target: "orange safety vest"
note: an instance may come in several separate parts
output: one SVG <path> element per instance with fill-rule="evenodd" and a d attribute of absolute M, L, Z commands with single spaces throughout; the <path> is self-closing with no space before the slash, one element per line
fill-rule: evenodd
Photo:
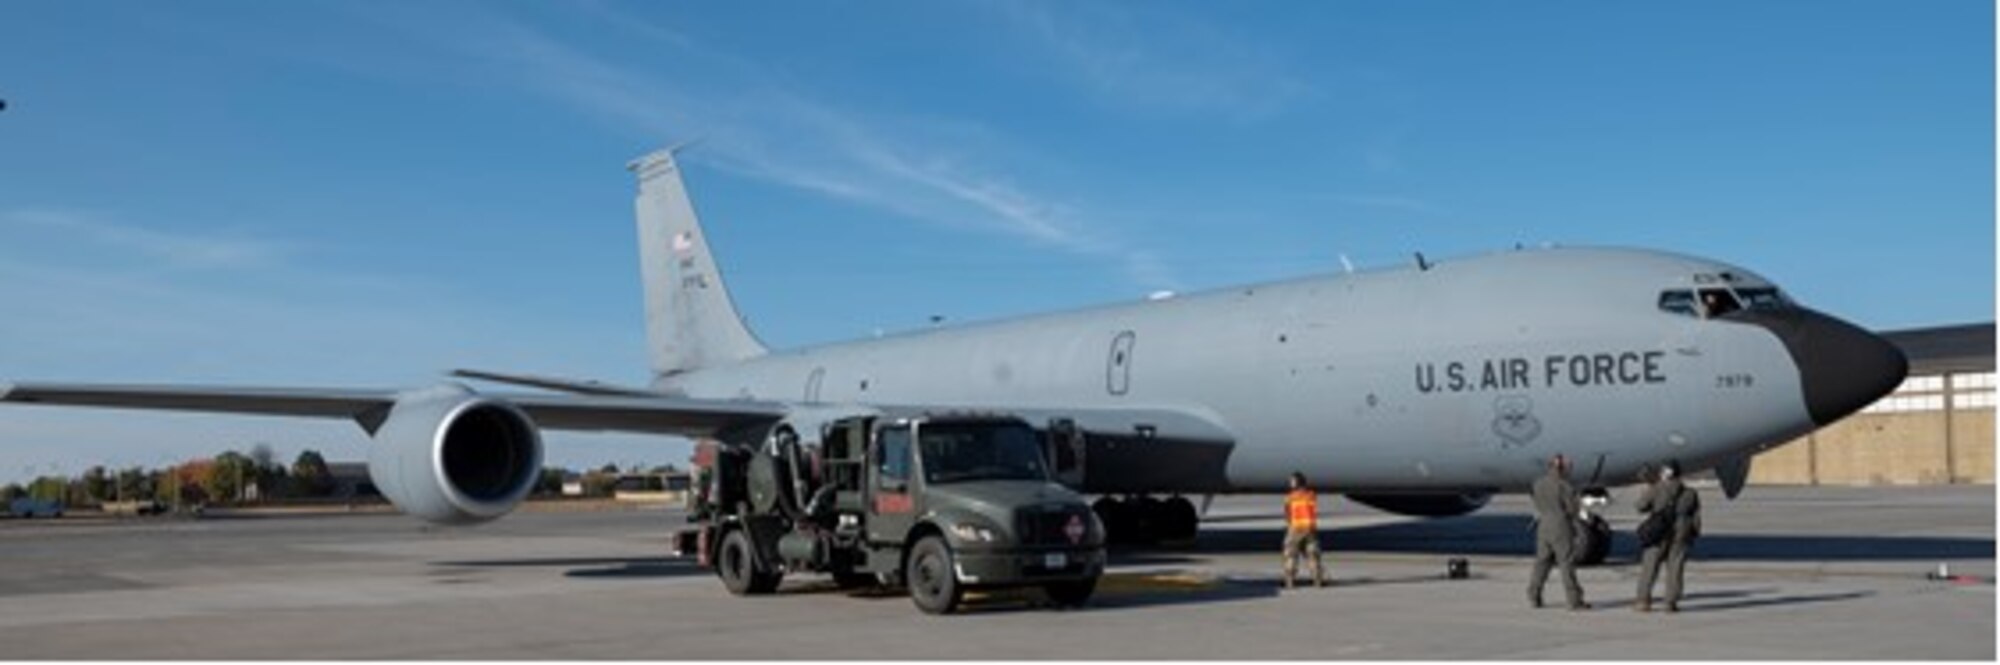
<path fill-rule="evenodd" d="M 1290 531 L 1316 530 L 1318 509 L 1316 494 L 1313 490 L 1304 488 L 1290 491 L 1286 499 L 1287 524 Z"/>

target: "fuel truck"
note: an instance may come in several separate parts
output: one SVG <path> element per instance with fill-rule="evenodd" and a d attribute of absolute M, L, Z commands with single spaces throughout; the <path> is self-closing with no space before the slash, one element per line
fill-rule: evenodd
<path fill-rule="evenodd" d="M 713 568 L 726 589 L 736 595 L 772 594 L 786 574 L 824 573 L 843 589 L 878 585 L 906 588 L 914 604 L 925 613 L 941 614 L 955 611 L 969 589 L 1040 587 L 1056 606 L 1081 606 L 1092 594 L 1105 566 L 1104 527 L 1081 496 L 1050 479 L 1044 454 L 1043 434 L 1016 416 L 985 413 L 897 412 L 874 408 L 796 411 L 752 443 L 703 442 L 696 449 L 688 513 L 689 527 L 674 536 L 675 550 Z"/>

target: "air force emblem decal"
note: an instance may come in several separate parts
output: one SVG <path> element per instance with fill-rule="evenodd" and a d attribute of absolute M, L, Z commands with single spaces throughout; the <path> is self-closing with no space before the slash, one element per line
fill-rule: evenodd
<path fill-rule="evenodd" d="M 1541 434 L 1543 427 L 1541 422 L 1533 413 L 1533 401 L 1525 395 L 1507 395 L 1496 398 L 1494 405 L 1496 416 L 1492 423 L 1492 430 L 1501 439 L 1502 448 L 1525 446 Z"/>

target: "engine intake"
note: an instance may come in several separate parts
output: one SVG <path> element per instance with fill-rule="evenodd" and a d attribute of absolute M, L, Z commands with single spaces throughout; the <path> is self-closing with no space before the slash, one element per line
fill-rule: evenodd
<path fill-rule="evenodd" d="M 532 490 L 539 477 L 542 461 L 542 447 L 538 429 L 528 416 L 510 403 L 477 395 L 462 386 L 448 385 L 404 395 L 397 401 L 375 435 L 369 458 L 370 476 L 380 491 L 405 512 L 434 523 L 469 524 L 495 519 L 511 511 Z"/>

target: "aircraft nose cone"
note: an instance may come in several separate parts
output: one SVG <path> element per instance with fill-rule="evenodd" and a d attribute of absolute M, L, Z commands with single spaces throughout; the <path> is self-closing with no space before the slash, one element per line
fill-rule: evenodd
<path fill-rule="evenodd" d="M 1799 369 L 1806 406 L 1813 423 L 1818 426 L 1825 426 L 1872 403 L 1895 389 L 1908 374 L 1908 361 L 1901 351 L 1881 337 L 1845 321 L 1810 310 L 1801 308 L 1778 315 L 1753 316 L 1754 322 L 1769 329 L 1783 342 Z"/>

